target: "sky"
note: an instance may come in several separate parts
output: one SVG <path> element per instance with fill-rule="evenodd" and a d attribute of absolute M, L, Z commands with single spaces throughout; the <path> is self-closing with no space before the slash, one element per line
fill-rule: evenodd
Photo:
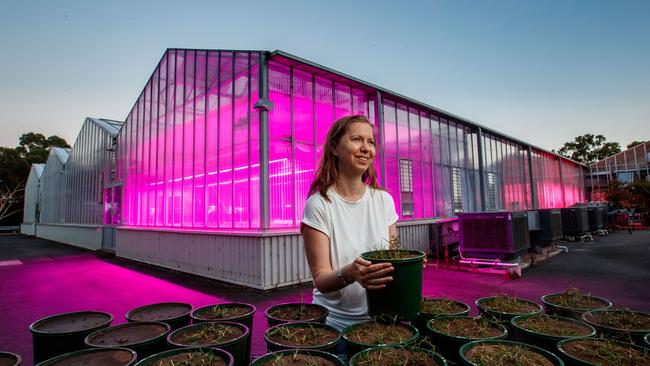
<path fill-rule="evenodd" d="M 122 120 L 126 117 L 166 48 L 282 50 L 391 90 L 548 150 L 556 149 L 574 137 L 588 133 L 604 135 L 608 141 L 619 142 L 623 148 L 633 140 L 650 140 L 650 1 L 549 0 L 341 1 L 163 1 L 123 0 L 102 1 L 0 1 L 0 146 L 15 147 L 21 134 L 29 131 L 64 137 L 72 146 L 86 116 Z"/>

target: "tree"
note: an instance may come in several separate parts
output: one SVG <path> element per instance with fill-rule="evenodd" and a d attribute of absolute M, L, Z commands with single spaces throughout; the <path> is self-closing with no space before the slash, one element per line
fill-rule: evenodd
<path fill-rule="evenodd" d="M 22 203 L 24 200 L 23 191 L 24 193 L 24 183 L 20 182 L 12 187 L 8 186 L 4 187 L 0 187 L 0 222 L 4 219 L 14 215 L 22 211 Z"/>
<path fill-rule="evenodd" d="M 565 143 L 557 152 L 558 154 L 587 165 L 603 159 L 621 151 L 619 143 L 613 142 L 606 142 L 606 138 L 602 135 L 585 134 L 581 136 L 575 137 L 574 141 Z"/>
<path fill-rule="evenodd" d="M 46 161 L 51 147 L 56 147 L 69 148 L 70 146 L 64 139 L 56 135 L 46 138 L 43 134 L 30 132 L 20 136 L 19 141 L 19 146 L 15 148 L 21 155 L 25 159 L 30 163 L 45 163 Z"/>
<path fill-rule="evenodd" d="M 628 149 L 629 149 L 640 144 L 644 143 L 644 141 L 635 141 L 637 140 L 634 141 L 630 143 L 626 146 L 627 148 Z"/>

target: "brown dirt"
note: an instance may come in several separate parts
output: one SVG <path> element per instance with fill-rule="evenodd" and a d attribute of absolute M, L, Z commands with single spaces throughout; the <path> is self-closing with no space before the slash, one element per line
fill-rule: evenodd
<path fill-rule="evenodd" d="M 440 366 L 433 358 L 433 356 L 422 351 L 399 348 L 388 348 L 367 353 L 357 358 L 355 366 L 391 366 L 395 365 L 406 366 Z"/>
<path fill-rule="evenodd" d="M 408 250 L 378 250 L 370 252 L 366 256 L 367 258 L 380 260 L 399 259 L 410 259 L 419 257 L 420 255 Z"/>
<path fill-rule="evenodd" d="M 320 308 L 315 306 L 309 306 L 312 304 L 288 304 L 276 309 L 268 314 L 275 318 L 288 321 L 302 320 L 305 321 L 317 319 L 321 318 L 325 315 L 324 310 Z"/>
<path fill-rule="evenodd" d="M 288 355 L 281 355 L 273 359 L 263 363 L 261 366 L 303 366 L 307 365 L 314 366 L 337 366 L 335 363 L 319 356 L 310 355 L 302 354 L 290 354 Z"/>
<path fill-rule="evenodd" d="M 196 313 L 195 316 L 201 319 L 210 320 L 224 320 L 235 319 L 250 314 L 252 310 L 250 307 L 242 305 L 233 305 L 223 304 L 221 305 L 217 305 Z"/>
<path fill-rule="evenodd" d="M 273 330 L 267 333 L 269 339 L 274 342 L 291 348 L 310 347 L 318 346 L 327 344 L 336 340 L 338 336 L 338 333 L 330 329 L 318 326 L 310 326 L 310 323 L 298 326 L 294 325 L 286 326 L 280 326 L 273 328 Z"/>
<path fill-rule="evenodd" d="M 117 346 L 128 345 L 142 342 L 162 335 L 167 332 L 167 328 L 162 325 L 136 322 L 137 323 L 128 323 L 123 326 L 118 326 L 110 328 L 93 337 L 89 342 L 94 345 L 103 346 Z"/>
<path fill-rule="evenodd" d="M 603 339 L 582 339 L 564 343 L 562 347 L 564 351 L 573 356 L 582 360 L 604 366 L 646 366 L 650 365 L 650 350 L 643 351 L 639 349 L 631 347 L 627 347 L 623 344 L 618 343 Z"/>
<path fill-rule="evenodd" d="M 581 310 L 589 310 L 607 307 L 609 305 L 602 300 L 592 297 L 589 295 L 580 293 L 574 290 L 565 291 L 567 292 L 546 297 L 545 300 L 554 305 L 567 308 Z"/>
<path fill-rule="evenodd" d="M 107 349 L 99 351 L 80 354 L 73 357 L 66 358 L 51 364 L 53 366 L 70 366 L 91 365 L 114 366 L 122 366 L 133 360 L 133 354 L 130 352 L 122 350 L 113 350 Z"/>
<path fill-rule="evenodd" d="M 433 319 L 430 323 L 435 330 L 448 335 L 458 337 L 463 337 L 476 340 L 499 336 L 504 332 L 498 325 L 483 318 L 455 317 L 456 318 L 438 319 Z"/>
<path fill-rule="evenodd" d="M 397 323 L 393 325 L 376 322 L 369 323 L 364 323 L 355 327 L 346 333 L 347 339 L 356 343 L 378 345 L 396 345 L 401 344 L 412 338 L 414 334 L 412 329 L 405 325 Z"/>
<path fill-rule="evenodd" d="M 184 345 L 193 346 L 203 346 L 218 345 L 227 343 L 242 336 L 245 332 L 238 327 L 226 324 L 204 323 L 208 325 L 189 328 L 188 330 L 175 334 L 171 339 L 173 342 Z"/>
<path fill-rule="evenodd" d="M 536 315 L 517 322 L 517 325 L 525 329 L 535 332 L 558 337 L 583 336 L 589 335 L 592 331 L 588 326 L 567 320 L 563 320 L 545 315 Z"/>
<path fill-rule="evenodd" d="M 421 307 L 421 312 L 424 313 L 438 315 L 451 315 L 459 313 L 466 310 L 466 308 L 456 301 L 444 298 L 426 298 L 422 300 Z"/>
<path fill-rule="evenodd" d="M 523 346 L 516 346 L 504 344 L 483 344 L 470 348 L 465 354 L 466 358 L 479 366 L 554 366 L 554 363 L 542 355 Z"/>
<path fill-rule="evenodd" d="M 108 315 L 99 313 L 78 313 L 76 314 L 63 314 L 60 316 L 56 316 L 43 322 L 39 322 L 35 328 L 38 331 L 50 333 L 66 333 L 87 331 L 107 323 L 110 319 Z"/>
<path fill-rule="evenodd" d="M 480 303 L 482 307 L 495 312 L 515 314 L 527 314 L 540 310 L 537 306 L 525 300 L 514 298 L 507 296 L 500 295 L 490 298 Z"/>
<path fill-rule="evenodd" d="M 131 312 L 129 315 L 129 319 L 136 321 L 163 321 L 177 318 L 187 314 L 191 311 L 191 306 L 180 304 L 155 304 Z"/>
<path fill-rule="evenodd" d="M 189 351 L 162 358 L 151 364 L 151 366 L 175 366 L 190 365 L 213 366 L 225 366 L 228 364 L 222 358 L 213 354 L 206 352 Z"/>
<path fill-rule="evenodd" d="M 638 312 L 623 310 L 613 310 L 609 311 L 601 311 L 593 313 L 588 313 L 585 315 L 585 319 L 592 323 L 611 328 L 629 331 L 633 331 L 650 332 L 650 315 Z"/>

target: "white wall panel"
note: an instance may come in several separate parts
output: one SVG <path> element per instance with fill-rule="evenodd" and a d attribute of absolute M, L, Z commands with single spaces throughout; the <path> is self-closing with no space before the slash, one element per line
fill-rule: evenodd
<path fill-rule="evenodd" d="M 51 240 L 75 246 L 93 250 L 97 250 L 101 249 L 102 243 L 102 227 L 94 225 L 76 225 L 46 224 L 36 224 L 36 236 L 40 238 Z"/>
<path fill-rule="evenodd" d="M 23 223 L 32 223 L 37 222 L 37 211 L 39 207 L 41 196 L 41 191 L 40 187 L 41 181 L 41 175 L 45 165 L 43 164 L 32 164 L 25 188 L 23 219 Z"/>

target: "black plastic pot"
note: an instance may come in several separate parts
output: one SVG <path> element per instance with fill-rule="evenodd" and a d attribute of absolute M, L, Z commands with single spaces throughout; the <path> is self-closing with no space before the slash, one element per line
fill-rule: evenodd
<path fill-rule="evenodd" d="M 113 319 L 112 315 L 104 312 L 94 311 L 82 311 L 80 312 L 72 312 L 53 315 L 36 321 L 29 326 L 30 331 L 32 334 L 34 363 L 38 363 L 56 356 L 83 349 L 85 348 L 84 343 L 85 337 L 99 329 L 108 327 L 111 323 Z"/>
<path fill-rule="evenodd" d="M 650 354 L 648 350 L 642 347 L 637 346 L 630 343 L 622 342 L 614 340 L 601 339 L 597 338 L 571 338 L 573 339 L 568 339 L 558 342 L 556 349 L 557 349 L 557 353 L 565 362 L 569 366 L 598 366 L 603 365 L 599 362 L 592 362 L 580 358 L 576 355 L 571 354 L 567 352 L 567 344 L 576 341 L 584 341 L 593 342 L 595 348 L 600 343 L 604 341 L 612 342 L 624 347 L 630 347 L 648 356 L 644 360 L 650 360 Z"/>
<path fill-rule="evenodd" d="M 284 323 L 296 321 L 325 323 L 326 319 L 329 314 L 329 310 L 323 306 L 317 304 L 305 303 L 284 303 L 269 307 L 265 312 L 267 323 L 269 328 Z M 298 307 L 316 309 L 323 315 L 304 319 L 295 319 L 281 318 L 274 314 L 275 311 L 285 308 L 290 308 L 293 307 L 300 308 Z"/>
<path fill-rule="evenodd" d="M 644 340 L 644 344 L 646 348 L 650 348 L 650 333 L 649 333 L 645 335 Z"/>
<path fill-rule="evenodd" d="M 224 350 L 217 348 L 205 348 L 195 347 L 193 348 L 183 348 L 171 350 L 155 354 L 142 360 L 138 362 L 135 366 L 154 366 L 158 364 L 158 362 L 168 357 L 180 354 L 196 352 L 209 353 L 216 357 L 221 358 L 225 362 L 227 366 L 234 366 L 234 361 L 233 356 L 228 352 Z"/>
<path fill-rule="evenodd" d="M 329 361 L 333 363 L 337 366 L 346 366 L 346 364 L 339 358 L 333 354 L 326 352 L 314 350 L 295 350 L 285 350 L 268 353 L 259 357 L 250 363 L 250 366 L 260 366 L 268 362 L 271 362 L 279 357 L 287 355 L 289 356 L 302 355 L 306 355 L 317 356 Z"/>
<path fill-rule="evenodd" d="M 22 357 L 19 355 L 14 353 L 8 352 L 0 352 L 0 365 L 14 366 L 18 366 L 20 365 L 22 361 Z"/>
<path fill-rule="evenodd" d="M 476 300 L 475 303 L 479 310 L 481 314 L 489 318 L 492 318 L 502 323 L 508 330 L 512 337 L 513 330 L 511 324 L 511 319 L 517 316 L 528 315 L 540 314 L 543 310 L 542 306 L 532 301 L 518 298 L 517 300 L 525 302 L 535 306 L 536 310 L 528 312 L 520 312 L 516 313 L 504 312 L 491 309 L 485 306 L 485 303 L 489 301 L 495 297 L 484 297 Z"/>
<path fill-rule="evenodd" d="M 363 350 L 350 359 L 349 364 L 351 366 L 356 366 L 359 361 L 363 359 L 368 355 L 375 352 L 384 352 L 391 349 L 402 348 L 407 350 L 419 352 L 427 354 L 429 358 L 434 360 L 440 366 L 448 366 L 447 360 L 437 353 L 433 353 L 424 349 L 415 347 L 386 346 L 379 346 Z"/>
<path fill-rule="evenodd" d="M 362 350 L 382 345 L 410 346 L 415 343 L 419 336 L 417 328 L 409 324 L 400 322 L 393 324 L 396 326 L 404 327 L 410 330 L 413 336 L 408 338 L 403 341 L 396 344 L 387 344 L 367 343 L 359 342 L 352 340 L 350 334 L 355 328 L 369 324 L 375 323 L 377 322 L 371 320 L 357 323 L 346 327 L 342 332 L 342 338 L 345 340 L 347 357 L 349 359 Z"/>
<path fill-rule="evenodd" d="M 193 310 L 190 315 L 193 324 L 196 324 L 204 322 L 219 322 L 223 321 L 236 322 L 245 325 L 249 330 L 251 336 L 247 338 L 247 354 L 251 354 L 251 348 L 253 329 L 253 318 L 256 311 L 256 307 L 250 304 L 244 303 L 226 303 L 222 304 L 217 304 L 209 305 Z M 244 307 L 249 309 L 247 313 L 239 316 L 219 318 L 210 314 L 216 308 Z"/>
<path fill-rule="evenodd" d="M 592 337 L 596 335 L 596 329 L 587 323 L 571 318 L 552 315 L 538 315 L 519 316 L 512 319 L 511 323 L 515 339 L 518 341 L 539 346 L 551 352 L 555 352 L 557 349 L 557 343 L 563 339 Z M 537 316 L 544 316 L 561 321 L 575 324 L 585 329 L 585 333 L 583 334 L 571 336 L 562 336 L 543 333 L 538 332 L 522 327 L 520 323 L 532 317 L 536 317 Z"/>
<path fill-rule="evenodd" d="M 505 326 L 497 322 L 489 322 L 502 333 L 497 336 L 484 338 L 474 337 L 466 337 L 450 335 L 439 331 L 433 328 L 432 325 L 436 322 L 443 322 L 450 319 L 459 318 L 466 318 L 463 316 L 449 316 L 445 317 L 437 317 L 430 320 L 427 324 L 427 330 L 426 334 L 431 338 L 432 343 L 436 346 L 436 350 L 449 360 L 456 363 L 460 362 L 459 357 L 459 348 L 470 342 L 480 340 L 488 340 L 505 339 L 508 335 L 508 331 Z M 471 319 L 476 320 L 479 318 L 468 318 Z"/>
<path fill-rule="evenodd" d="M 420 312 L 420 305 L 422 297 L 422 280 L 423 260 L 425 253 L 420 251 L 400 250 L 397 252 L 410 254 L 414 256 L 413 258 L 401 259 L 379 259 L 376 255 L 390 252 L 388 250 L 364 252 L 361 257 L 373 263 L 391 263 L 394 269 L 389 275 L 394 279 L 383 288 L 374 290 L 366 290 L 369 316 L 374 317 L 396 317 L 401 320 L 405 320 L 414 321 Z"/>
<path fill-rule="evenodd" d="M 331 353 L 336 354 L 338 350 L 338 346 L 341 340 L 341 335 L 339 331 L 328 325 L 320 323 L 308 322 L 291 322 L 277 325 L 268 329 L 265 333 L 264 338 L 266 342 L 268 352 L 272 352 L 287 349 L 298 349 L 319 350 Z M 318 345 L 296 346 L 288 345 L 272 340 L 269 336 L 274 332 L 279 332 L 285 329 L 291 330 L 299 328 L 321 328 L 329 330 L 337 334 L 335 340 Z"/>
<path fill-rule="evenodd" d="M 190 324 L 190 314 L 192 311 L 192 305 L 186 303 L 176 302 L 162 302 L 143 306 L 130 310 L 125 317 L 128 322 L 163 322 L 169 324 L 172 330 L 181 328 Z M 164 314 L 164 311 L 166 311 L 172 314 Z"/>
<path fill-rule="evenodd" d="M 466 316 L 469 314 L 470 308 L 467 304 L 454 300 L 444 299 L 452 302 L 460 307 L 465 309 L 460 311 L 449 313 L 430 313 L 425 311 L 424 306 L 425 301 L 439 300 L 444 300 L 438 298 L 422 298 L 421 310 L 414 324 L 418 329 L 420 333 L 424 335 L 428 333 L 427 328 L 427 324 L 429 320 L 437 317 L 450 316 Z"/>
<path fill-rule="evenodd" d="M 66 364 L 83 365 L 121 366 L 129 366 L 135 364 L 137 357 L 137 355 L 135 351 L 126 348 L 116 347 L 117 348 L 89 349 L 72 352 L 49 359 L 41 363 L 37 364 L 37 366 L 53 366 L 62 363 Z"/>
<path fill-rule="evenodd" d="M 544 295 L 541 299 L 543 303 L 547 314 L 568 317 L 580 320 L 583 313 L 589 311 L 599 309 L 608 309 L 612 307 L 612 303 L 608 300 L 600 297 L 592 296 L 588 296 L 592 299 L 596 299 L 595 300 L 603 303 L 601 307 L 585 308 L 574 308 L 566 307 L 552 303 L 553 296 L 561 295 L 561 293 L 553 294 Z"/>
<path fill-rule="evenodd" d="M 247 349 L 247 342 L 251 335 L 248 327 L 239 323 L 231 322 L 205 322 L 188 326 L 173 331 L 167 338 L 167 342 L 170 346 L 179 348 L 198 347 L 204 347 L 209 348 L 216 347 L 228 352 L 233 356 L 235 366 L 244 366 L 249 364 L 250 360 L 250 355 Z M 191 332 L 200 332 L 201 330 L 214 325 L 225 325 L 236 328 L 242 331 L 241 335 L 231 340 L 224 342 L 212 342 L 197 343 L 199 342 L 184 343 L 177 339 L 181 334 Z"/>
<path fill-rule="evenodd" d="M 564 366 L 564 362 L 556 355 L 544 349 L 531 345 L 519 342 L 510 341 L 502 340 L 486 340 L 484 341 L 476 341 L 468 343 L 462 346 L 459 351 L 459 355 L 462 365 L 467 366 L 477 366 L 477 364 L 472 362 L 466 358 L 466 353 L 474 347 L 482 345 L 499 344 L 507 345 L 512 346 L 521 346 L 540 354 L 544 357 L 550 361 L 556 366 Z"/>
<path fill-rule="evenodd" d="M 164 351 L 168 349 L 165 340 L 166 337 L 170 331 L 170 326 L 162 322 L 134 322 L 114 326 L 98 330 L 87 336 L 84 342 L 89 347 L 97 348 L 126 347 L 136 352 L 139 360 L 152 355 Z M 138 333 L 143 333 L 127 342 L 122 338 L 129 334 Z M 116 337 L 115 341 L 103 341 L 100 337 Z"/>
<path fill-rule="evenodd" d="M 592 316 L 603 314 L 632 313 L 636 315 L 650 318 L 650 314 L 642 312 L 619 309 L 603 309 L 601 310 L 596 310 L 583 313 L 582 320 L 591 325 L 606 336 L 625 342 L 630 342 L 641 346 L 645 343 L 644 338 L 647 333 L 650 332 L 650 329 L 642 329 L 628 330 L 617 328 L 602 324 L 599 324 Z"/>

